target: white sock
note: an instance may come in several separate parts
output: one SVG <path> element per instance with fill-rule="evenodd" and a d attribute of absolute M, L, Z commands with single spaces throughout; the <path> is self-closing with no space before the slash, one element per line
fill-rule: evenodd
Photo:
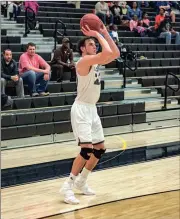
<path fill-rule="evenodd" d="M 84 167 L 81 173 L 81 176 L 86 179 L 87 179 L 88 175 L 92 172 Z"/>
<path fill-rule="evenodd" d="M 68 179 L 68 182 L 73 184 L 77 176 L 76 176 L 71 173 L 70 174 L 70 175 Z"/>

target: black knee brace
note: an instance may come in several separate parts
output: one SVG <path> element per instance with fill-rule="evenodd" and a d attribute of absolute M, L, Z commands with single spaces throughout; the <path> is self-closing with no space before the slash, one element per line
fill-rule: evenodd
<path fill-rule="evenodd" d="M 90 155 L 93 151 L 93 149 L 91 148 L 81 148 L 81 150 L 80 154 L 85 160 L 89 160 L 90 156 L 89 153 Z"/>
<path fill-rule="evenodd" d="M 105 153 L 106 149 L 102 149 L 98 150 L 97 149 L 93 149 L 93 153 L 96 158 L 99 159 L 101 158 L 104 153 Z"/>

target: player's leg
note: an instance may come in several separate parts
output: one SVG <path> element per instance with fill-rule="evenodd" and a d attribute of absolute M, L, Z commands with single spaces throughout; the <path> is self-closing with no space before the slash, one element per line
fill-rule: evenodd
<path fill-rule="evenodd" d="M 86 163 L 80 175 L 75 182 L 75 187 L 77 188 L 83 192 L 83 194 L 90 195 L 92 195 L 96 193 L 88 187 L 87 182 L 88 175 L 89 175 L 97 164 L 102 155 L 105 153 L 104 141 L 104 137 L 103 130 L 99 116 L 98 117 L 97 113 L 94 113 L 94 119 L 92 127 L 92 135 L 93 151 L 90 158 Z"/>
<path fill-rule="evenodd" d="M 73 132 L 78 143 L 81 147 L 80 153 L 79 154 L 74 161 L 73 164 L 70 175 L 63 185 L 61 191 L 64 195 L 64 201 L 67 203 L 74 204 L 78 204 L 79 200 L 76 199 L 72 190 L 76 178 L 82 169 L 85 165 L 87 161 L 90 157 L 93 150 L 91 132 L 91 123 L 89 117 L 88 119 L 88 115 L 84 115 L 84 111 L 87 112 L 82 108 L 85 106 L 79 106 L 79 105 L 75 103 L 72 107 L 71 112 L 71 121 Z"/>

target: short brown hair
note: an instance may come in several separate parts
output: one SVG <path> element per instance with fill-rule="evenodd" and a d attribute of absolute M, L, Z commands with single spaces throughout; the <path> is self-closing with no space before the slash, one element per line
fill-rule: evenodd
<path fill-rule="evenodd" d="M 29 46 L 34 47 L 36 48 L 36 44 L 35 44 L 31 42 L 29 42 L 26 47 L 27 50 L 29 47 Z"/>
<path fill-rule="evenodd" d="M 4 50 L 3 51 L 3 55 L 5 55 L 6 51 L 8 51 L 12 52 L 12 50 L 8 48 Z"/>
<path fill-rule="evenodd" d="M 78 44 L 77 45 L 77 49 L 81 56 L 82 54 L 81 47 L 84 47 L 85 45 L 86 40 L 90 40 L 90 39 L 94 41 L 96 40 L 94 39 L 96 38 L 92 37 L 86 36 L 88 37 L 85 37 L 79 40 Z"/>

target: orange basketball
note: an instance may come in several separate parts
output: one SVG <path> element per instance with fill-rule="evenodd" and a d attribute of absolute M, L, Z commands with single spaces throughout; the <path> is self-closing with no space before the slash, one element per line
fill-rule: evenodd
<path fill-rule="evenodd" d="M 99 32 L 102 27 L 102 23 L 103 24 L 101 20 L 100 21 L 99 17 L 94 14 L 90 13 L 85 15 L 81 18 L 80 22 L 80 26 L 81 28 L 86 26 L 84 25 L 88 25 L 91 30 L 94 30 Z"/>

